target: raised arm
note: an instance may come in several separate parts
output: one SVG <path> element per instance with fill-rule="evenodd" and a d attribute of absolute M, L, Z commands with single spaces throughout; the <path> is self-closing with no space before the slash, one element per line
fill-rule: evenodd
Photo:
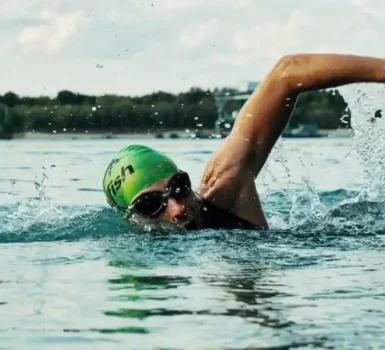
<path fill-rule="evenodd" d="M 239 145 L 236 149 L 248 164 L 256 177 L 264 164 L 271 150 L 284 129 L 292 113 L 299 94 L 306 91 L 335 87 L 358 82 L 385 82 L 385 59 L 347 55 L 329 54 L 302 54 L 282 57 L 245 104 L 238 116 L 233 128 L 232 137 L 236 139 L 234 144 Z M 250 140 L 245 143 L 245 139 Z"/>
<path fill-rule="evenodd" d="M 259 173 L 266 161 L 273 147 L 289 120 L 300 92 L 335 87 L 352 83 L 363 82 L 385 82 L 385 60 L 377 58 L 335 54 L 299 54 L 286 56 L 280 59 L 253 93 L 243 106 L 236 119 L 231 133 L 207 164 L 202 180 L 202 193 L 207 196 L 213 195 L 225 199 L 231 197 L 235 200 L 242 193 L 248 193 L 253 185 L 253 180 Z"/>
<path fill-rule="evenodd" d="M 263 166 L 271 150 L 287 124 L 294 109 L 297 98 L 301 92 L 319 89 L 328 88 L 359 82 L 385 82 L 385 59 L 349 55 L 329 54 L 299 54 L 284 57 L 280 59 L 253 93 L 244 105 L 238 115 L 231 134 L 214 156 L 213 161 L 231 167 L 245 167 L 256 177 Z"/>

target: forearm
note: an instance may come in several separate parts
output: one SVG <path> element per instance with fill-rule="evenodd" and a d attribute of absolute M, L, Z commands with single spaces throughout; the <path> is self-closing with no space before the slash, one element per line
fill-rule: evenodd
<path fill-rule="evenodd" d="M 286 56 L 279 61 L 275 68 L 276 68 L 289 91 L 295 93 L 307 91 L 334 87 L 353 83 L 368 82 L 379 82 L 385 83 L 385 59 L 359 56 L 335 54 L 301 54 L 297 55 Z"/>

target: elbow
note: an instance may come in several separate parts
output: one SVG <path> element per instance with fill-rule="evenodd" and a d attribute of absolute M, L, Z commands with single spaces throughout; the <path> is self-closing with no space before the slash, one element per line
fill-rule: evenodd
<path fill-rule="evenodd" d="M 272 69 L 271 74 L 274 80 L 278 82 L 282 86 L 290 93 L 299 92 L 301 89 L 301 70 L 304 65 L 304 55 L 285 55 L 280 58 Z"/>

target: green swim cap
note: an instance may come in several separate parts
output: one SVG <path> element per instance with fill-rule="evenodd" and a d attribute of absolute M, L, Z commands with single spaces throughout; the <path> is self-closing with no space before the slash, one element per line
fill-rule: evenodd
<path fill-rule="evenodd" d="M 109 165 L 104 175 L 103 182 L 103 189 L 108 202 L 111 206 L 123 209 L 131 205 L 133 198 L 141 191 L 145 188 L 157 182 L 178 172 L 179 170 L 175 163 L 168 157 L 162 153 L 155 150 L 149 147 L 141 145 L 129 145 L 119 151 Z"/>

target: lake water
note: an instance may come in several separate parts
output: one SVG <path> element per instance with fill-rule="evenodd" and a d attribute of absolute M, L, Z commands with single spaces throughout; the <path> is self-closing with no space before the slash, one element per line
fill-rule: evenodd
<path fill-rule="evenodd" d="M 162 150 L 174 158 L 180 167 L 191 174 L 193 185 L 197 186 L 204 164 L 222 140 L 125 140 L 18 140 L 0 142 L 0 349 L 212 349 L 374 349 L 385 348 L 385 290 L 384 267 L 385 225 L 383 144 L 374 130 L 350 139 L 292 139 L 280 141 L 256 182 L 271 228 L 269 232 L 219 231 L 205 230 L 191 233 L 149 234 L 138 232 L 121 221 L 115 212 L 106 205 L 100 182 L 106 166 L 117 150 L 131 142 L 144 143 Z"/>

